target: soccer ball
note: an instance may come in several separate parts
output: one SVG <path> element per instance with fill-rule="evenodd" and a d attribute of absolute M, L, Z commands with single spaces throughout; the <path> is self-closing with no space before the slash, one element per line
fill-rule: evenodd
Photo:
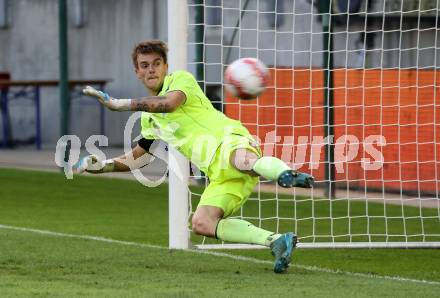
<path fill-rule="evenodd" d="M 269 78 L 269 74 L 267 68 L 260 60 L 253 58 L 242 58 L 235 61 L 226 68 L 224 81 L 226 85 L 225 86 L 228 91 L 238 98 L 247 100 L 256 98 L 259 95 L 264 91 Z"/>

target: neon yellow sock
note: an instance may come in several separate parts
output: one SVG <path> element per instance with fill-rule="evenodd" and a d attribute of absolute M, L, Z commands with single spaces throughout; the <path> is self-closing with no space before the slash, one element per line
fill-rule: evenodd
<path fill-rule="evenodd" d="M 269 246 L 271 242 L 277 239 L 280 235 L 269 231 L 259 228 L 248 222 L 244 220 L 238 219 L 223 219 L 218 222 L 216 233 L 216 237 L 224 241 L 234 242 L 238 243 L 255 244 Z"/>
<path fill-rule="evenodd" d="M 290 170 L 290 167 L 281 160 L 275 157 L 269 156 L 264 156 L 259 159 L 256 162 L 253 167 L 253 169 L 256 173 L 265 178 L 271 180 L 277 180 L 281 173 L 282 173 L 287 170 Z"/>

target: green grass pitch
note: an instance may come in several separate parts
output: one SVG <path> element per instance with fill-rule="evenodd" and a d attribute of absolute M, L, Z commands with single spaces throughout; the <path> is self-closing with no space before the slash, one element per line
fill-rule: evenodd
<path fill-rule="evenodd" d="M 272 258 L 267 250 L 222 251 L 223 255 L 202 254 L 192 251 L 171 251 L 167 250 L 168 234 L 168 217 L 167 186 L 147 188 L 134 181 L 94 177 L 76 177 L 72 180 L 66 180 L 62 174 L 8 169 L 0 169 L 0 252 L 0 297 L 212 297 L 370 297 L 374 296 L 403 297 L 437 297 L 440 290 L 440 251 L 433 249 L 371 249 L 320 249 L 312 250 L 298 249 L 295 253 L 292 266 L 286 274 L 277 275 L 272 272 Z M 313 229 L 326 233 L 328 228 L 324 223 L 297 225 L 298 229 L 305 233 Z M 440 223 L 433 220 L 424 224 L 424 229 L 438 234 Z M 318 217 L 326 217 L 329 211 L 344 214 L 345 203 L 331 211 L 322 208 Z M 32 231 L 10 229 L 6 226 L 57 232 L 62 234 L 43 234 Z M 108 242 L 83 237 L 86 235 L 114 239 L 122 242 Z M 308 207 L 297 209 L 296 218 L 307 217 Z M 273 208 L 269 200 L 263 209 L 269 218 Z M 345 231 L 343 225 L 333 228 L 335 233 L 343 235 Z M 416 235 L 419 228 L 416 224 L 406 228 Z M 308 204 L 306 198 L 297 200 L 296 204 Z M 358 207 L 360 213 L 365 203 L 361 205 L 352 204 L 350 208 Z M 361 226 L 354 223 L 352 227 L 363 233 Z M 399 224 L 388 227 L 399 233 Z M 391 207 L 386 214 L 400 211 Z M 252 212 L 253 207 L 251 201 L 246 212 Z M 282 227 L 289 227 L 290 222 L 282 222 Z M 370 211 L 379 212 L 372 203 Z M 378 223 L 378 234 L 383 233 Z M 409 208 L 403 212 L 416 212 Z M 267 228 L 274 224 L 268 221 Z M 65 237 L 67 234 L 80 237 Z"/>

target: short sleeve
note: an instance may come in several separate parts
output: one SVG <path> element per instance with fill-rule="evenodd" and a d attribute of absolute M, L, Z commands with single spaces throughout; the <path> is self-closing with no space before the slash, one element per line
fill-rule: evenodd
<path fill-rule="evenodd" d="M 150 121 L 151 116 L 150 113 L 144 112 L 142 112 L 141 121 L 141 134 L 143 138 L 148 139 L 157 139 L 154 128 L 152 126 L 152 121 Z"/>
<path fill-rule="evenodd" d="M 167 93 L 173 91 L 180 91 L 184 93 L 186 97 L 187 101 L 191 98 L 193 93 L 200 88 L 197 82 L 192 74 L 186 71 L 178 71 L 174 73 L 173 72 L 172 80 L 167 91 Z"/>

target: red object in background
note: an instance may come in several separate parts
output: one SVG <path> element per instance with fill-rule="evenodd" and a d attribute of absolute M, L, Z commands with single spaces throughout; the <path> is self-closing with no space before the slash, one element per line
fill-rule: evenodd
<path fill-rule="evenodd" d="M 351 186 L 367 187 L 392 190 L 418 191 L 430 193 L 435 193 L 440 186 L 440 182 L 436 180 L 436 170 L 440 173 L 440 95 L 440 73 L 432 70 L 384 70 L 376 69 L 366 70 L 334 69 L 334 124 L 335 140 L 344 135 L 353 135 L 360 141 L 358 155 L 351 161 L 343 163 L 344 173 L 336 173 L 336 181 L 349 181 Z M 256 100 L 244 102 L 237 100 L 227 93 L 225 100 L 225 113 L 232 118 L 240 120 L 252 133 L 260 138 L 263 147 L 267 133 L 274 131 L 280 138 L 276 143 L 273 154 L 280 158 L 284 149 L 285 155 L 291 151 L 293 155 L 286 161 L 294 161 L 297 147 L 305 145 L 298 144 L 298 136 L 308 137 L 308 143 L 305 162 L 298 170 L 311 173 L 319 180 L 324 180 L 324 170 L 325 148 L 321 148 L 318 168 L 310 167 L 311 138 L 324 136 L 323 94 L 324 90 L 323 69 L 270 69 L 270 79 L 266 91 Z M 365 171 L 361 166 L 361 158 L 373 158 L 364 150 L 363 141 L 368 135 L 381 135 L 385 137 L 386 145 L 382 147 L 374 147 L 384 155 L 384 164 L 381 169 Z"/>

